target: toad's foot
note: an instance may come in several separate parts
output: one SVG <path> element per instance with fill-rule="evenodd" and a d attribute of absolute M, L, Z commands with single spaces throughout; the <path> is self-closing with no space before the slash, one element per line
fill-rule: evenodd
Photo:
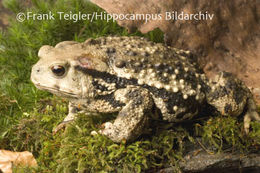
<path fill-rule="evenodd" d="M 68 124 L 74 121 L 72 120 L 68 120 L 70 121 L 64 121 L 57 126 L 53 129 L 52 134 L 54 135 L 63 129 L 65 129 Z"/>
<path fill-rule="evenodd" d="M 63 122 L 61 122 L 58 126 L 54 128 L 52 132 L 54 136 L 57 132 L 58 132 L 63 129 L 65 129 L 66 126 L 70 123 L 74 121 L 75 117 L 75 116 L 78 112 L 79 111 L 77 107 L 73 106 L 73 105 L 70 101 L 69 104 L 69 111 L 68 115 L 64 118 Z"/>
<path fill-rule="evenodd" d="M 246 134 L 250 133 L 249 132 L 250 124 L 251 120 L 254 120 L 260 122 L 260 117 L 258 113 L 257 112 L 257 108 L 255 103 L 253 99 L 254 98 L 249 98 L 248 100 L 247 107 L 248 105 L 248 109 L 245 116 L 244 117 L 244 129 Z"/>

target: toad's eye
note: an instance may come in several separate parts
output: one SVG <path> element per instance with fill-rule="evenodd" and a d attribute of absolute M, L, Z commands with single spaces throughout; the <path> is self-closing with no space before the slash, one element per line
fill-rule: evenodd
<path fill-rule="evenodd" d="M 53 65 L 55 66 L 51 67 L 51 69 L 54 74 L 54 75 L 59 76 L 59 77 L 64 75 L 66 70 L 65 71 L 65 67 L 60 65 Z"/>

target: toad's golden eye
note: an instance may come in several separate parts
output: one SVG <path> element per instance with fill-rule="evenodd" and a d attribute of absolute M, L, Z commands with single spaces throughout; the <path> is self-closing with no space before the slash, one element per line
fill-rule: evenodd
<path fill-rule="evenodd" d="M 58 65 L 53 65 L 55 66 L 51 67 L 51 69 L 54 74 L 54 75 L 59 76 L 63 76 L 65 74 L 65 70 L 66 71 L 64 66 Z"/>

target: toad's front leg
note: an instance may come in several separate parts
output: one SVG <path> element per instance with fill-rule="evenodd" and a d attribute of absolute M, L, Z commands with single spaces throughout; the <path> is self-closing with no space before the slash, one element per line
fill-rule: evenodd
<path fill-rule="evenodd" d="M 102 134 L 107 136 L 115 142 L 120 142 L 123 140 L 130 141 L 135 139 L 142 134 L 145 127 L 147 127 L 149 119 L 149 115 L 151 111 L 154 104 L 152 97 L 149 92 L 145 89 L 136 87 L 129 87 L 127 88 L 118 90 L 115 94 L 115 99 L 119 100 L 126 104 L 119 113 L 117 117 L 113 123 L 107 122 L 104 125 L 104 129 L 99 131 Z"/>
<path fill-rule="evenodd" d="M 69 112 L 68 114 L 64 119 L 58 126 L 53 129 L 53 134 L 55 134 L 62 129 L 63 129 L 70 123 L 74 121 L 72 120 L 74 120 L 77 113 L 80 113 L 80 109 L 77 107 L 71 102 L 69 102 Z"/>

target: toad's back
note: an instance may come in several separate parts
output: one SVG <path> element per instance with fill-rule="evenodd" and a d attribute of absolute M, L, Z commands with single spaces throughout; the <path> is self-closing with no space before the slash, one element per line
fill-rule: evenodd
<path fill-rule="evenodd" d="M 94 49 L 98 50 L 107 61 L 110 67 L 109 73 L 113 76 L 107 77 L 106 82 L 111 83 L 116 83 L 116 88 L 124 88 L 129 85 L 134 85 L 146 88 L 152 93 L 156 106 L 160 109 L 164 119 L 170 121 L 177 122 L 182 120 L 191 118 L 196 114 L 200 104 L 204 101 L 205 96 L 204 93 L 206 80 L 204 75 L 196 65 L 196 61 L 192 58 L 190 53 L 185 51 L 175 49 L 151 42 L 139 37 L 107 37 L 88 41 L 95 47 Z M 115 75 L 115 80 L 111 79 Z"/>

